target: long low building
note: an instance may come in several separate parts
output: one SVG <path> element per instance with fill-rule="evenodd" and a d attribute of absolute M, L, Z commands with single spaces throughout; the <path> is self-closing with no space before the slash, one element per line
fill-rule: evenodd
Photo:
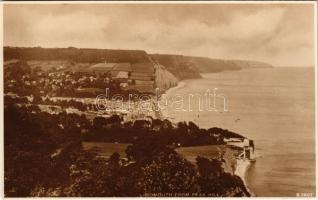
<path fill-rule="evenodd" d="M 152 72 L 136 72 L 132 71 L 131 74 L 131 75 L 140 76 L 154 76 L 154 73 Z"/>
<path fill-rule="evenodd" d="M 154 76 L 132 76 L 128 77 L 132 80 L 136 80 L 134 81 L 138 80 L 149 81 L 154 80 Z"/>
<path fill-rule="evenodd" d="M 135 84 L 138 85 L 154 85 L 155 82 L 153 81 L 149 81 L 139 80 L 135 80 Z"/>

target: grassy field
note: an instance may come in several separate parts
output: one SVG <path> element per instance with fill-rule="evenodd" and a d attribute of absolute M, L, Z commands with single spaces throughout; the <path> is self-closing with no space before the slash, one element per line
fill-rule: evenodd
<path fill-rule="evenodd" d="M 107 158 L 111 156 L 112 154 L 116 152 L 119 153 L 121 158 L 125 158 L 126 156 L 125 150 L 129 144 L 119 143 L 113 143 L 95 142 L 82 142 L 84 150 L 96 150 L 99 154 L 100 155 Z"/>
<path fill-rule="evenodd" d="M 175 151 L 185 158 L 191 162 L 195 163 L 195 160 L 197 156 L 203 156 L 201 157 L 211 158 L 215 157 L 219 155 L 221 151 L 224 151 L 228 148 L 224 145 L 207 145 L 207 146 L 185 147 L 176 148 Z M 122 158 L 126 157 L 125 150 L 129 144 L 121 143 L 115 143 L 95 142 L 82 142 L 84 150 L 95 150 L 102 156 L 108 157 L 112 155 L 114 152 L 118 152 Z"/>
<path fill-rule="evenodd" d="M 181 147 L 174 150 L 186 159 L 193 163 L 197 162 L 196 161 L 196 157 L 199 156 L 208 158 L 212 158 L 217 156 L 219 155 L 221 151 L 225 151 L 227 147 L 224 145 L 208 145 L 204 146 L 188 147 Z"/>
<path fill-rule="evenodd" d="M 234 173 L 234 167 L 236 164 L 236 160 L 234 155 L 235 151 L 231 150 L 228 146 L 224 145 L 205 145 L 207 146 L 185 147 L 176 148 L 175 151 L 183 157 L 195 165 L 197 156 L 205 157 L 209 159 L 219 157 L 221 152 L 226 152 L 229 154 L 225 154 L 224 158 L 226 162 L 223 166 L 225 170 L 230 173 Z M 108 158 L 115 152 L 119 153 L 121 158 L 126 158 L 125 150 L 129 144 L 117 143 L 94 142 L 82 142 L 84 150 L 96 150 L 100 156 Z"/>

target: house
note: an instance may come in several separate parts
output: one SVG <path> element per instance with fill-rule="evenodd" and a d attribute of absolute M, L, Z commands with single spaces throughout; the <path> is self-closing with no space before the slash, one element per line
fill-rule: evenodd
<path fill-rule="evenodd" d="M 115 77 L 113 78 L 116 79 L 128 79 L 129 77 L 128 72 L 126 71 L 119 71 Z"/>
<path fill-rule="evenodd" d="M 127 87 L 128 87 L 128 83 L 120 83 L 120 87 L 124 88 Z"/>
<path fill-rule="evenodd" d="M 242 144 L 243 139 L 241 138 L 224 138 L 224 142 L 226 142 L 228 144 L 233 144 L 231 143 L 239 145 L 242 147 L 243 147 L 243 142 Z"/>
<path fill-rule="evenodd" d="M 239 142 L 238 141 L 232 142 L 227 142 L 228 145 L 233 145 L 231 146 L 239 147 L 241 150 L 242 151 L 241 154 L 239 154 L 238 158 L 241 159 L 246 160 L 255 161 L 254 150 L 254 141 L 249 139 L 245 138 Z"/>

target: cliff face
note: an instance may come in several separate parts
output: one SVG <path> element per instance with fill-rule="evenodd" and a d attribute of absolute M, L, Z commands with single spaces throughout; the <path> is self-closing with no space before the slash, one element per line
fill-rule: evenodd
<path fill-rule="evenodd" d="M 158 89 L 159 87 L 159 91 L 162 92 L 172 87 L 175 87 L 177 84 L 178 83 L 178 79 L 164 67 L 165 66 L 159 64 L 155 64 L 155 84 Z"/>
<path fill-rule="evenodd" d="M 160 64 L 166 67 L 167 70 L 173 74 L 180 80 L 196 78 L 201 78 L 201 76 L 197 70 L 196 66 L 192 63 L 188 61 L 190 60 L 185 56 L 179 55 L 169 55 L 157 54 L 153 54 L 150 56 Z"/>

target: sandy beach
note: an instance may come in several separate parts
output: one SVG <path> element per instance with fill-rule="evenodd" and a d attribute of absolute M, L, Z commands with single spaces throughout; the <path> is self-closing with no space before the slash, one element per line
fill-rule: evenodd
<path fill-rule="evenodd" d="M 174 91 L 175 91 L 181 88 L 186 86 L 186 83 L 183 81 L 179 81 L 177 85 L 174 87 L 168 89 L 164 94 L 168 96 Z"/>
<path fill-rule="evenodd" d="M 186 86 L 186 83 L 182 81 L 181 81 L 174 87 L 170 88 L 163 94 L 161 96 L 159 102 L 160 100 L 160 105 L 164 105 L 160 111 L 161 117 L 165 119 L 169 119 L 170 121 L 175 122 L 172 118 L 168 116 L 168 110 L 167 102 L 164 101 L 164 98 L 171 99 L 173 92 L 174 92 Z"/>

